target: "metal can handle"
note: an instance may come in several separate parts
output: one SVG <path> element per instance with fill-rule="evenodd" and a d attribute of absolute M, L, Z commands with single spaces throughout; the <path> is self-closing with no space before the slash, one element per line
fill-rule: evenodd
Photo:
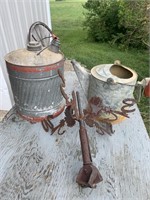
<path fill-rule="evenodd" d="M 28 39 L 27 49 L 30 51 L 39 51 L 37 55 L 39 55 L 41 52 L 49 47 L 50 47 L 51 51 L 56 52 L 54 53 L 58 53 L 59 51 L 60 43 L 59 38 L 55 35 L 54 35 L 52 31 L 45 23 L 38 21 L 34 23 L 30 26 L 29 30 Z M 50 32 L 50 35 L 46 37 L 42 37 L 42 33 L 43 33 L 39 28 L 37 31 L 36 27 L 38 27 L 41 26 L 45 28 L 48 32 L 49 34 Z M 51 40 L 48 44 L 45 45 L 44 41 L 42 40 L 47 39 L 48 39 L 52 38 L 52 42 Z M 33 34 L 37 33 L 36 34 L 36 35 Z M 44 49 L 41 48 L 44 47 Z"/>
<path fill-rule="evenodd" d="M 40 25 L 46 28 L 50 33 L 53 38 L 57 38 L 57 36 L 53 34 L 52 30 L 44 23 L 39 21 L 38 21 L 36 22 L 35 22 L 30 26 L 28 38 L 28 42 L 31 42 L 32 38 L 33 30 L 37 25 Z"/>

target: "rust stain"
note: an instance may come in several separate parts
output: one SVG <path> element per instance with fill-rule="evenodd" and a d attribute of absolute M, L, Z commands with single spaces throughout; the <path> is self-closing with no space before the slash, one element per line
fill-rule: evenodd
<path fill-rule="evenodd" d="M 57 113 L 56 111 L 53 115 L 49 116 L 39 117 L 32 117 L 20 114 L 21 113 L 17 112 L 22 118 L 30 122 L 31 123 L 42 122 L 48 118 L 51 117 L 51 119 L 52 119 L 60 115 L 64 110 L 65 106 L 64 106 L 58 110 L 57 109 Z"/>
<path fill-rule="evenodd" d="M 63 59 L 57 63 L 44 66 L 20 66 L 14 65 L 10 63 L 7 62 L 7 66 L 10 70 L 20 72 L 29 73 L 33 73 L 37 72 L 35 73 L 45 72 L 53 70 L 56 70 L 63 67 L 64 61 L 64 59 Z"/>

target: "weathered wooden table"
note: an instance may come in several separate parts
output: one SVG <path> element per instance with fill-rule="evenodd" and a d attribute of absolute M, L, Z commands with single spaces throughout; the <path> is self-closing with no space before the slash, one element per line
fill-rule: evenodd
<path fill-rule="evenodd" d="M 14 200 L 18 199 L 23 200 L 150 200 L 150 141 L 141 117 L 137 107 L 135 112 L 130 114 L 130 119 L 126 119 L 122 123 L 114 125 L 113 128 L 115 132 L 112 136 L 106 135 L 102 136 L 96 133 L 94 128 L 89 128 L 87 127 L 93 161 L 100 171 L 103 177 L 103 181 L 97 185 L 96 189 L 84 188 L 79 187 L 76 181 L 76 177 L 82 165 L 82 158 L 78 130 L 78 123 L 72 128 L 66 127 L 66 131 L 64 135 L 60 135 L 56 134 L 52 135 L 45 133 L 40 124 L 31 124 L 18 118 L 14 121 L 15 114 L 11 115 L 12 111 L 9 112 L 3 123 L 0 124 L 0 200 Z M 68 84 L 67 92 L 70 93 L 73 88 L 80 88 L 75 73 L 70 71 L 65 73 Z M 59 120 L 62 116 L 60 116 L 53 121 L 57 124 Z"/>

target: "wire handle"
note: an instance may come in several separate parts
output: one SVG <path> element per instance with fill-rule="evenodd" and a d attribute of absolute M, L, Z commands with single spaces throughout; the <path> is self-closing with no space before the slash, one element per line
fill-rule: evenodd
<path fill-rule="evenodd" d="M 51 35 L 51 37 L 56 39 L 57 37 L 57 36 L 53 34 L 52 30 L 44 23 L 39 21 L 35 22 L 31 25 L 29 29 L 28 42 L 31 42 L 33 37 L 33 31 L 35 27 L 40 25 L 47 29 Z"/>
<path fill-rule="evenodd" d="M 38 55 L 43 51 L 48 48 L 50 48 L 50 50 L 56 53 L 60 52 L 59 51 L 60 43 L 59 38 L 55 35 L 54 35 L 52 31 L 45 23 L 38 21 L 36 22 L 35 22 L 31 25 L 29 29 L 28 40 L 27 49 L 30 51 L 38 51 L 37 55 Z M 37 30 L 36 27 L 38 27 L 41 26 L 43 27 L 48 31 L 49 35 L 50 36 L 42 37 L 43 32 Z M 43 40 L 48 38 L 52 38 L 52 39 L 46 46 L 43 41 Z M 35 33 L 36 35 L 33 34 Z"/>

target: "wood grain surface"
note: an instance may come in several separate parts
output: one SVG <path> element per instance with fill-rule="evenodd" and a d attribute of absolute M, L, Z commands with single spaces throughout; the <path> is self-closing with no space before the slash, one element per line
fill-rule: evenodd
<path fill-rule="evenodd" d="M 11 111 L 0 125 L 0 199 L 3 200 L 150 200 L 150 141 L 137 106 L 136 111 L 130 114 L 130 119 L 126 119 L 121 123 L 113 126 L 115 132 L 112 136 L 106 135 L 102 136 L 97 133 L 94 128 L 87 127 L 91 150 L 93 161 L 95 165 L 100 171 L 103 177 L 103 182 L 99 183 L 95 189 L 85 188 L 79 187 L 76 182 L 76 178 L 80 168 L 82 167 L 82 159 L 77 122 L 73 128 L 63 127 L 67 131 L 62 135 L 45 133 L 40 124 L 31 124 L 23 120 L 16 115 L 15 111 Z M 65 76 L 67 80 L 66 92 L 70 95 L 72 88 L 79 89 L 79 84 L 74 72 L 66 72 Z M 59 120 L 63 117 L 63 114 L 53 120 L 54 124 L 58 124 Z M 81 102 L 84 103 L 84 97 Z"/>

